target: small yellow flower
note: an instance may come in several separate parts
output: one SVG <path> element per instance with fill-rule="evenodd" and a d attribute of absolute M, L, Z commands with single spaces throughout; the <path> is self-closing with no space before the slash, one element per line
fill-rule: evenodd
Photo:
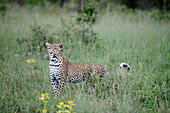
<path fill-rule="evenodd" d="M 65 110 L 62 112 L 67 113 L 72 113 L 68 110 Z"/>
<path fill-rule="evenodd" d="M 43 97 L 39 98 L 41 101 L 45 101 L 43 100 L 46 98 Z"/>
<path fill-rule="evenodd" d="M 64 104 L 63 108 L 64 107 L 66 107 L 70 109 L 70 111 L 72 111 L 72 107 L 68 105 Z"/>
<path fill-rule="evenodd" d="M 62 107 L 62 105 L 57 105 L 57 106 L 60 110 Z"/>
<path fill-rule="evenodd" d="M 59 105 L 61 105 L 61 106 L 65 104 L 62 102 L 60 102 Z"/>
<path fill-rule="evenodd" d="M 74 105 L 73 101 L 68 101 L 68 103 L 69 105 L 74 106 L 75 104 Z"/>
<path fill-rule="evenodd" d="M 27 63 L 34 63 L 36 61 L 33 59 L 27 59 Z"/>
<path fill-rule="evenodd" d="M 62 113 L 62 111 L 60 110 L 58 111 L 56 112 L 58 113 Z"/>
<path fill-rule="evenodd" d="M 69 109 L 70 106 L 66 104 L 65 103 L 63 107 L 68 107 Z"/>
<path fill-rule="evenodd" d="M 50 99 L 49 98 L 48 94 L 49 95 L 50 94 L 46 93 L 46 98 Z"/>
<path fill-rule="evenodd" d="M 29 59 L 28 58 L 27 63 L 30 63 L 32 61 Z"/>
<path fill-rule="evenodd" d="M 48 111 L 45 109 L 43 109 L 42 113 L 46 113 Z"/>
<path fill-rule="evenodd" d="M 64 104 L 63 102 L 60 102 L 58 106 L 57 104 L 57 106 L 60 110 Z"/>
<path fill-rule="evenodd" d="M 36 61 L 33 59 L 30 61 L 33 63 Z"/>
<path fill-rule="evenodd" d="M 41 98 L 38 98 L 42 101 L 44 101 L 45 97 L 44 99 L 45 96 L 43 92 L 41 95 Z"/>
<path fill-rule="evenodd" d="M 45 94 L 43 93 L 40 95 L 43 97 L 45 97 Z"/>
<path fill-rule="evenodd" d="M 42 101 L 45 103 L 47 103 L 47 101 Z"/>

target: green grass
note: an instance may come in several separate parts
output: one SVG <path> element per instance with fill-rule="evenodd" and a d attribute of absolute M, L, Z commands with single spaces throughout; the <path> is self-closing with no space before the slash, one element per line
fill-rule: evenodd
<path fill-rule="evenodd" d="M 170 52 L 169 46 L 170 36 L 170 23 L 167 21 L 154 21 L 150 16 L 150 12 L 143 12 L 139 11 L 135 13 L 129 13 L 131 12 L 124 13 L 122 12 L 100 13 L 98 21 L 94 27 L 95 31 L 98 35 L 99 40 L 91 45 L 82 44 L 72 36 L 72 39 L 64 41 L 63 37 L 58 37 L 58 35 L 54 35 L 55 43 L 62 43 L 57 40 L 61 40 L 64 46 L 63 54 L 69 61 L 84 62 L 97 62 L 105 64 L 110 71 L 111 78 L 104 78 L 99 81 L 93 81 L 92 84 L 86 83 L 81 83 L 75 84 L 67 83 L 62 96 L 58 98 L 53 98 L 52 87 L 49 75 L 49 68 L 48 66 L 49 60 L 47 56 L 47 52 L 45 48 L 41 51 L 37 49 L 30 49 L 33 43 L 29 41 L 30 39 L 33 35 L 31 31 L 30 25 L 36 24 L 41 25 L 51 25 L 49 33 L 53 33 L 57 32 L 61 25 L 60 19 L 63 18 L 70 19 L 70 15 L 74 15 L 74 13 L 59 9 L 58 9 L 61 13 L 53 13 L 49 10 L 42 9 L 38 7 L 27 7 L 20 8 L 17 6 L 7 11 L 5 22 L 1 17 L 0 20 L 0 70 L 0 96 L 1 100 L 0 105 L 0 112 L 41 112 L 43 108 L 39 98 L 43 92 L 49 93 L 50 99 L 45 108 L 50 112 L 54 112 L 58 110 L 56 106 L 60 101 L 66 102 L 70 100 L 74 101 L 76 105 L 73 107 L 73 111 L 78 112 L 99 112 L 97 113 L 105 112 L 170 112 L 169 103 L 169 92 Z M 132 70 L 128 73 L 119 69 L 119 64 L 122 62 L 126 62 L 131 66 Z M 33 59 L 37 62 L 28 64 L 26 61 L 28 59 Z M 28 41 L 22 41 L 26 38 Z"/>

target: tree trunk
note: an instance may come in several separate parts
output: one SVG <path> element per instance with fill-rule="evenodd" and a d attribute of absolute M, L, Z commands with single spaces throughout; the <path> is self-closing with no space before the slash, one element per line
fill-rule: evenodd
<path fill-rule="evenodd" d="M 64 4 L 65 0 L 60 0 L 60 7 L 62 8 Z"/>
<path fill-rule="evenodd" d="M 24 0 L 18 0 L 18 4 L 21 6 L 25 5 L 24 4 Z"/>
<path fill-rule="evenodd" d="M 92 13 L 91 15 L 89 25 L 89 34 L 88 43 L 90 43 L 92 34 Z"/>
<path fill-rule="evenodd" d="M 89 28 L 89 32 L 88 45 L 91 41 L 92 33 L 92 22 L 93 12 L 92 10 L 90 16 Z M 92 1 L 92 6 L 93 8 L 94 1 Z"/>
<path fill-rule="evenodd" d="M 81 40 L 83 40 L 83 29 L 84 31 L 83 24 L 84 16 L 82 12 L 80 25 L 81 33 Z M 83 2 L 85 1 L 81 0 L 81 8 L 83 11 L 84 4 L 83 6 Z"/>

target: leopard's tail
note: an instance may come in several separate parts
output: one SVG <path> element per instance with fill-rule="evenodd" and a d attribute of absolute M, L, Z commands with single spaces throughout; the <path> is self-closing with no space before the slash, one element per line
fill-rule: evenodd
<path fill-rule="evenodd" d="M 127 71 L 130 71 L 131 70 L 130 66 L 126 63 L 122 62 L 120 65 L 120 68 L 124 68 L 123 67 L 127 69 Z"/>

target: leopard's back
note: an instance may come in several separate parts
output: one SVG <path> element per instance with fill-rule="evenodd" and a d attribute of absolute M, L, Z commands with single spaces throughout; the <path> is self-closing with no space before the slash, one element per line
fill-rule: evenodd
<path fill-rule="evenodd" d="M 106 74 L 104 73 L 108 73 L 108 70 L 106 66 L 102 64 L 98 63 L 86 63 L 72 62 L 68 62 L 67 67 L 67 81 L 75 83 L 78 82 L 84 81 L 85 79 L 90 77 L 91 76 L 99 75 L 102 76 Z"/>

